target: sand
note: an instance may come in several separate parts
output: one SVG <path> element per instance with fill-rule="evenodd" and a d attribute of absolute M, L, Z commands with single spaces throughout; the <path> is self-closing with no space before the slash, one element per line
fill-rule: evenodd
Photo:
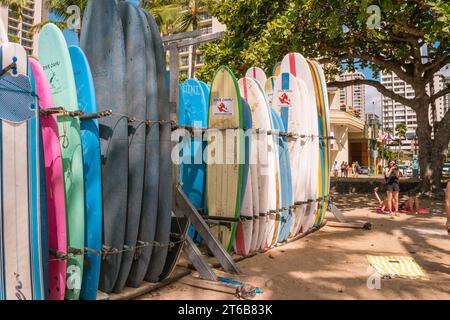
<path fill-rule="evenodd" d="M 402 215 L 398 217 L 391 217 L 375 213 L 369 206 L 375 207 L 375 203 L 372 195 L 356 195 L 352 196 L 340 196 L 337 205 L 344 213 L 350 222 L 370 221 L 374 227 L 370 231 L 358 229 L 345 229 L 326 226 L 319 231 L 297 241 L 245 260 L 238 263 L 244 274 L 249 276 L 242 276 L 237 279 L 262 288 L 265 292 L 256 296 L 254 300 L 265 299 L 425 299 L 450 299 L 450 239 L 444 228 L 445 218 L 442 201 L 422 201 L 422 206 L 430 210 L 430 215 Z M 369 289 L 367 282 L 373 272 L 369 267 L 366 255 L 399 255 L 413 257 L 430 277 L 430 281 L 395 278 L 381 281 L 381 287 L 377 289 Z M 196 288 L 181 283 L 182 280 L 144 296 L 139 299 L 236 299 L 234 295 Z M 327 220 L 334 221 L 333 215 L 327 212 Z"/>

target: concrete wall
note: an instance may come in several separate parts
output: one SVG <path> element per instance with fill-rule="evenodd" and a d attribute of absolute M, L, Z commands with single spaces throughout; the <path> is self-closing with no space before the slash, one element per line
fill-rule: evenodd
<path fill-rule="evenodd" d="M 331 133 L 335 139 L 335 150 L 331 149 L 331 164 L 333 165 L 336 160 L 340 165 L 344 161 L 349 163 L 349 151 L 348 132 L 348 128 L 340 125 L 335 125 L 331 124 Z"/>

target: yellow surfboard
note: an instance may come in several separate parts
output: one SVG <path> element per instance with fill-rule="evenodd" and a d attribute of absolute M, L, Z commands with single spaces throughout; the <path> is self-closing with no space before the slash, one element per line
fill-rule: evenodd
<path fill-rule="evenodd" d="M 212 80 L 209 108 L 206 157 L 206 197 L 209 220 L 211 231 L 219 240 L 226 250 L 230 251 L 233 246 L 234 239 L 241 203 L 242 178 L 244 159 L 244 143 L 243 118 L 241 97 L 237 81 L 232 72 L 227 67 L 221 66 Z"/>

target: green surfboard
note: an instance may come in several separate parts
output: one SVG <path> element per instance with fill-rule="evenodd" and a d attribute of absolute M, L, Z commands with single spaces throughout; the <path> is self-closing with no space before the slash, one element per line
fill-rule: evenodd
<path fill-rule="evenodd" d="M 67 236 L 68 254 L 66 276 L 66 285 L 65 298 L 69 300 L 78 300 L 82 281 L 84 249 L 84 189 L 83 172 L 82 151 L 80 135 L 80 123 L 78 118 L 61 115 L 58 119 L 58 125 L 62 157 L 65 193 L 67 222 Z M 40 62 L 50 82 L 56 108 L 61 107 L 69 111 L 77 111 L 78 107 L 76 87 L 69 52 L 62 32 L 53 24 L 48 24 L 43 27 L 39 37 L 39 56 Z"/>

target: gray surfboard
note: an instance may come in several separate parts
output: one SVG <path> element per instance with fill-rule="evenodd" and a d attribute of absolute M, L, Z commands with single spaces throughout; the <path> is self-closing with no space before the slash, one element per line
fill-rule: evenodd
<path fill-rule="evenodd" d="M 157 98 L 156 67 L 153 40 L 150 28 L 145 13 L 140 9 L 141 16 L 144 21 L 144 29 L 147 79 L 146 82 L 146 97 L 147 119 L 154 123 L 147 126 L 146 135 L 145 165 L 144 186 L 144 197 L 142 205 L 142 210 L 137 244 L 142 245 L 153 242 L 155 238 L 158 203 L 157 199 L 159 184 L 159 124 L 154 122 L 159 120 L 159 113 L 157 105 Z M 135 251 L 135 258 L 126 284 L 131 287 L 138 287 L 144 279 L 149 263 L 153 247 L 149 246 L 142 246 Z"/>
<path fill-rule="evenodd" d="M 171 138 L 170 109 L 166 78 L 166 67 L 165 52 L 159 30 L 153 17 L 148 13 L 146 14 L 151 31 L 155 50 L 155 54 L 157 78 L 157 103 L 160 119 L 167 122 L 160 124 L 159 183 L 158 206 L 155 241 L 161 245 L 154 247 L 145 278 L 147 282 L 157 282 L 163 270 L 167 256 L 170 239 L 172 199 L 172 172 L 171 149 Z M 146 198 L 144 201 L 154 200 Z M 155 195 L 143 195 L 146 197 Z"/>
<path fill-rule="evenodd" d="M 110 109 L 114 112 L 113 116 L 99 119 L 100 129 L 102 168 L 103 202 L 103 241 L 105 248 L 111 252 L 102 258 L 99 289 L 107 293 L 111 292 L 118 276 L 124 243 L 126 223 L 128 180 L 128 127 L 125 80 L 125 72 L 126 68 L 123 29 L 117 5 L 115 0 L 89 0 L 84 15 L 80 43 L 90 63 L 96 91 L 96 97 L 100 112 Z"/>
<path fill-rule="evenodd" d="M 146 64 L 144 29 L 143 21 L 138 7 L 133 4 L 126 2 L 121 2 L 119 5 L 119 13 L 121 17 L 124 33 L 126 60 L 126 71 L 125 76 L 127 95 L 128 116 L 133 120 L 128 125 L 129 143 L 128 191 L 128 204 L 127 219 L 124 246 L 131 249 L 135 247 L 138 234 L 142 203 L 143 194 L 145 159 L 146 113 L 146 83 L 147 79 Z M 133 260 L 134 254 L 134 250 L 123 252 L 121 263 L 120 271 L 114 287 L 114 292 L 121 292 L 125 286 Z"/>

